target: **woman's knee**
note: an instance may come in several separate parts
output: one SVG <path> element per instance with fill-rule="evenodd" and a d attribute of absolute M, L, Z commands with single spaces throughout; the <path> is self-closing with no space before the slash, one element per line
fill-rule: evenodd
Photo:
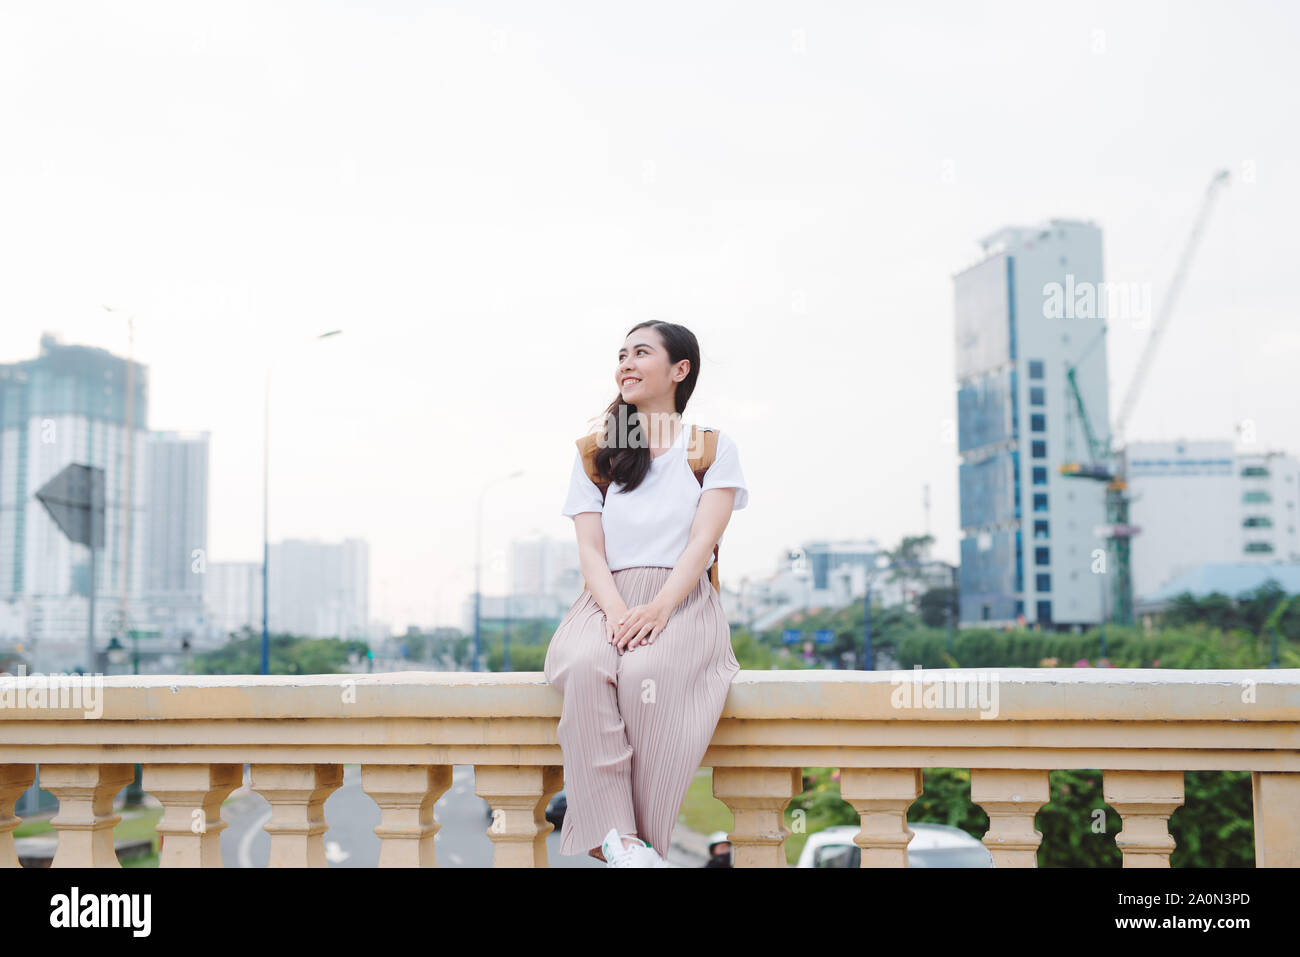
<path fill-rule="evenodd" d="M 565 659 L 562 663 L 552 666 L 547 677 L 548 682 L 558 688 L 595 688 L 604 682 L 613 682 L 616 677 L 615 665 L 609 660 L 608 654 L 599 654 L 588 651 L 578 653 Z"/>

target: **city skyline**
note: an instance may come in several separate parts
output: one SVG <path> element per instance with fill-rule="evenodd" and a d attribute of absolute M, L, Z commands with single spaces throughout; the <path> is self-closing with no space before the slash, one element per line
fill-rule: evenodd
<path fill-rule="evenodd" d="M 737 18 L 732 7 L 680 8 L 681 17 L 595 9 L 578 18 L 507 3 L 488 17 L 395 4 L 384 11 L 230 8 L 193 17 L 162 4 L 110 11 L 87 3 L 72 14 L 36 8 L 0 16 L 0 115 L 14 147 L 0 157 L 1 247 L 10 278 L 0 290 L 0 363 L 35 357 L 42 332 L 127 355 L 126 314 L 135 314 L 135 359 L 150 369 L 150 429 L 211 432 L 211 560 L 261 560 L 262 362 L 277 352 L 271 399 L 271 540 L 365 538 L 371 546 L 372 616 L 395 626 L 451 624 L 473 586 L 474 514 L 481 486 L 522 467 L 524 477 L 492 486 L 484 513 L 484 593 L 504 592 L 509 544 L 535 532 L 571 538 L 572 523 L 558 515 L 575 436 L 613 397 L 614 354 L 632 323 L 654 317 L 690 326 L 704 350 L 700 386 L 685 415 L 735 436 L 755 499 L 726 529 L 723 583 L 771 573 L 783 548 L 848 532 L 890 543 L 924 530 L 922 485 L 929 483 L 936 558 L 957 558 L 958 516 L 952 278 L 980 256 L 978 240 L 1007 225 L 1070 217 L 1100 225 L 1106 280 L 1146 285 L 1157 310 L 1213 170 L 1232 172 L 1127 432 L 1130 440 L 1235 440 L 1234 427 L 1249 421 L 1258 451 L 1300 452 L 1292 372 L 1300 347 L 1286 283 L 1296 132 L 1277 120 L 1300 89 L 1287 48 L 1298 14 L 1258 4 L 1046 11 L 1012 4 L 1003 20 L 954 4 L 940 7 L 950 29 L 903 8 L 854 12 L 781 4 Z M 1121 322 L 1107 335 L 1111 408 L 1120 404 L 1147 330 Z M 795 435 L 852 475 L 807 495 L 808 457 L 788 454 Z"/>

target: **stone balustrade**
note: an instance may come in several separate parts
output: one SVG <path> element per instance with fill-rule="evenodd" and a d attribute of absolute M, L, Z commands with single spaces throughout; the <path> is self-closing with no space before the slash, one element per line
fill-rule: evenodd
<path fill-rule="evenodd" d="M 998 867 L 1033 867 L 1042 835 L 1033 827 L 1035 814 L 1047 801 L 1051 769 L 1102 769 L 1104 799 L 1123 819 L 1117 842 L 1126 867 L 1167 867 L 1173 846 L 1168 817 L 1184 802 L 1183 771 L 1246 770 L 1252 771 L 1257 866 L 1300 866 L 1300 671 L 1175 671 L 1159 669 L 956 669 L 912 672 L 741 671 L 703 763 L 713 769 L 713 793 L 734 812 L 733 865 L 785 867 L 785 808 L 800 789 L 804 767 L 839 767 L 842 798 L 859 811 L 862 866 L 907 867 L 907 808 L 921 794 L 921 768 L 970 768 L 972 799 L 991 819 L 984 841 Z M 56 866 L 119 867 L 113 848 L 114 797 L 143 764 L 143 787 L 163 805 L 164 867 L 220 867 L 221 802 L 241 783 L 243 764 L 251 765 L 251 786 L 270 803 L 270 867 L 324 867 L 325 799 L 341 785 L 343 764 L 360 764 L 363 789 L 380 807 L 381 867 L 436 866 L 434 804 L 451 785 L 453 765 L 473 765 L 477 792 L 495 812 L 487 829 L 497 866 L 546 867 L 547 803 L 563 786 L 563 758 L 555 735 L 562 697 L 538 674 L 405 673 L 298 676 L 127 676 L 103 678 L 98 716 L 63 699 L 17 705 L 32 679 L 0 677 L 0 866 L 16 866 L 13 804 L 41 767 L 41 786 L 58 796 Z"/>

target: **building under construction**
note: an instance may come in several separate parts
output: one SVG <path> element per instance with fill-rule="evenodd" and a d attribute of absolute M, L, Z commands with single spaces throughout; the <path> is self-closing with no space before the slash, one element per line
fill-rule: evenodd
<path fill-rule="evenodd" d="M 955 277 L 961 527 L 960 621 L 964 624 L 1036 624 L 1044 628 L 1133 622 L 1132 540 L 1142 529 L 1131 522 L 1125 429 L 1172 315 L 1217 194 L 1230 179 L 1227 171 L 1216 171 L 1205 191 L 1193 227 L 1152 322 L 1150 292 L 1141 284 L 1110 284 L 1103 279 L 1101 232 L 1094 224 L 1057 219 L 1037 228 L 1006 228 L 983 240 L 985 258 Z M 1151 330 L 1111 426 L 1105 332 L 1111 321 L 1151 322 Z"/>
<path fill-rule="evenodd" d="M 1104 339 L 1080 361 L 1079 354 L 1104 329 L 1107 291 L 1103 283 L 1101 230 L 1092 223 L 1057 219 L 1038 227 L 1007 227 L 982 240 L 984 258 L 955 276 L 956 348 L 961 543 L 960 624 L 967 625 L 1039 624 L 1044 629 L 1094 624 L 1102 619 L 1104 576 L 1094 573 L 1097 549 L 1106 547 L 1093 533 L 1105 516 L 1104 491 L 1095 483 L 1073 482 L 1059 472 L 1059 465 L 1086 456 L 1087 437 L 1071 394 L 1068 370 L 1098 429 L 1107 426 L 1107 365 Z"/>

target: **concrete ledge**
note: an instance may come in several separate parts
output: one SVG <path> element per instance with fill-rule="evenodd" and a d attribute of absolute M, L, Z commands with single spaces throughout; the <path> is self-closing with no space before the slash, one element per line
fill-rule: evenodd
<path fill-rule="evenodd" d="M 900 838 L 906 808 L 921 792 L 921 768 L 966 768 L 1000 818 L 1005 835 L 1029 835 L 1051 769 L 1097 768 L 1126 829 L 1117 834 L 1126 866 L 1168 866 L 1167 818 L 1183 799 L 1183 772 L 1195 770 L 1250 770 L 1258 866 L 1300 866 L 1300 670 L 1180 671 L 1157 669 L 945 669 L 869 673 L 838 671 L 743 671 L 736 677 L 701 765 L 714 768 L 713 791 L 737 816 L 731 835 L 736 866 L 782 866 L 782 810 L 799 790 L 799 768 L 838 767 L 845 799 L 862 815 L 863 866 L 903 866 Z M 403 672 L 359 675 L 95 678 L 59 681 L 60 676 L 0 677 L 0 798 L 11 803 L 41 765 L 42 784 L 61 798 L 61 853 L 82 867 L 116 864 L 100 805 L 130 779 L 130 764 L 140 763 L 168 812 L 168 853 L 187 867 L 218 859 L 214 829 L 195 838 L 188 826 L 195 809 L 209 811 L 238 783 L 240 765 L 252 764 L 252 779 L 279 815 L 272 834 L 272 866 L 326 866 L 319 825 L 324 799 L 340 782 L 342 764 L 361 764 L 383 813 L 387 867 L 433 861 L 431 823 L 411 816 L 447 788 L 451 765 L 474 765 L 479 792 L 505 822 L 506 830 L 492 834 L 495 866 L 534 866 L 545 861 L 537 811 L 563 784 L 563 760 L 556 733 L 563 700 L 540 673 L 487 674 Z M 1034 859 L 1016 847 L 990 846 L 1011 867 Z M 0 808 L 0 831 L 18 820 Z M 0 863 L 15 861 L 11 848 L 0 844 Z"/>
<path fill-rule="evenodd" d="M 739 719 L 821 719 L 917 722 L 978 718 L 982 724 L 1024 721 L 1175 721 L 1198 720 L 1262 722 L 1300 720 L 1300 669 L 1220 670 L 1006 668 L 1002 669 L 944 669 L 864 673 L 851 671 L 741 671 L 734 681 L 721 717 Z M 113 676 L 100 678 L 102 715 L 87 715 L 83 707 L 18 707 L 23 692 L 63 676 L 0 677 L 0 721 L 88 720 L 147 721 L 222 719 L 511 718 L 559 717 L 563 697 L 539 673 L 400 672 L 387 674 L 279 676 Z M 928 687 L 968 694 L 973 703 L 978 689 L 996 690 L 996 714 L 978 706 L 952 707 L 898 706 L 900 698 L 915 695 L 919 706 Z"/>

